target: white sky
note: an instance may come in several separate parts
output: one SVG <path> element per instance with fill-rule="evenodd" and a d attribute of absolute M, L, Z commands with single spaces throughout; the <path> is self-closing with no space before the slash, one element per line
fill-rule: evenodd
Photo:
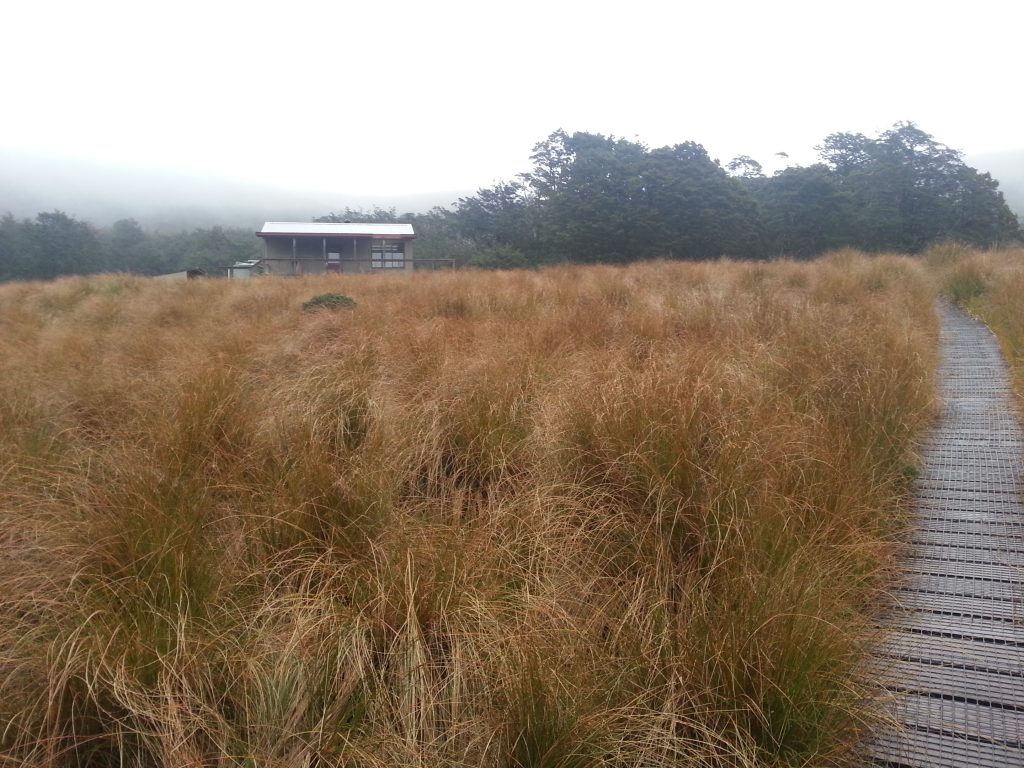
<path fill-rule="evenodd" d="M 843 2 L 648 2 L 561 2 L 553 0 L 374 2 L 221 2 L 217 0 L 52 2 L 29 0 L 5 3 L 0 54 L 0 148 L 86 158 L 120 166 L 161 169 L 339 193 L 394 194 L 473 189 L 528 169 L 531 147 L 556 129 L 583 130 L 640 139 L 652 147 L 695 139 L 724 163 L 743 152 L 772 168 L 774 152 L 787 151 L 797 163 L 812 162 L 814 145 L 832 131 L 878 132 L 898 120 L 911 119 L 942 142 L 972 154 L 1023 147 L 1020 55 L 1024 5 L 1018 0 L 958 2 L 847 0 Z"/>

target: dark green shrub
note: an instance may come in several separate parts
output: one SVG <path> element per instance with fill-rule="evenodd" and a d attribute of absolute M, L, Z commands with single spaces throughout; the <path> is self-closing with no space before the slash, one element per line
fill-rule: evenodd
<path fill-rule="evenodd" d="M 326 293 L 315 296 L 302 304 L 303 311 L 310 312 L 314 312 L 324 310 L 350 309 L 356 307 L 356 302 L 350 297 L 337 293 Z"/>

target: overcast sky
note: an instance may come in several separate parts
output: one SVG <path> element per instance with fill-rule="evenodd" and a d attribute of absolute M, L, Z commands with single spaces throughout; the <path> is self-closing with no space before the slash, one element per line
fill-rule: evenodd
<path fill-rule="evenodd" d="M 168 169 L 300 189 L 379 195 L 476 189 L 528 169 L 531 147 L 557 128 L 614 134 L 658 146 L 695 139 L 723 162 L 743 152 L 771 167 L 774 152 L 787 151 L 796 162 L 811 162 L 815 143 L 834 131 L 878 132 L 898 120 L 911 119 L 942 142 L 972 154 L 1023 147 L 1020 55 L 1024 2 L 977 0 L 966 3 L 849 0 L 845 2 L 573 2 L 521 0 L 517 2 L 221 2 L 217 0 L 50 2 L 6 3 L 3 18 L 0 149 L 71 156 L 142 169 Z"/>

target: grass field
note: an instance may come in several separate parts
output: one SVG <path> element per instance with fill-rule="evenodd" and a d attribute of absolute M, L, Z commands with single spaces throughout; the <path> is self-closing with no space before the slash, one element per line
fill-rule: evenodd
<path fill-rule="evenodd" d="M 507 272 L 168 283 L 119 276 L 0 286 L 0 713 L 3 755 L 11 764 L 41 766 L 502 766 L 842 765 L 870 714 L 871 680 L 863 664 L 914 465 L 913 441 L 931 413 L 936 340 L 933 281 L 920 261 L 845 252 L 809 264 L 674 263 Z M 306 314 L 301 303 L 328 290 L 354 297 L 356 308 Z"/>

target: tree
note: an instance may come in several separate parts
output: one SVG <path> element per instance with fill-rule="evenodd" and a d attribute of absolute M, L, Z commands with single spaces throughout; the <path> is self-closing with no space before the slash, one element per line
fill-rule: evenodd
<path fill-rule="evenodd" d="M 764 178 L 763 168 L 760 163 L 747 155 L 739 155 L 731 160 L 726 166 L 731 176 L 748 179 L 759 178 Z"/>
<path fill-rule="evenodd" d="M 31 240 L 30 232 L 31 222 L 27 220 L 18 221 L 10 214 L 6 214 L 0 221 L 0 280 L 9 280 L 30 277 L 31 255 L 34 246 Z"/>
<path fill-rule="evenodd" d="M 965 166 L 960 169 L 959 190 L 953 202 L 956 237 L 976 245 L 989 245 L 1021 238 L 1020 222 L 1008 206 L 997 182 L 987 173 L 982 173 L 973 168 Z"/>
<path fill-rule="evenodd" d="M 413 225 L 416 234 L 415 253 L 417 259 L 451 259 L 460 265 L 468 263 L 474 252 L 474 245 L 462 229 L 456 213 L 442 207 L 436 207 L 425 213 L 405 213 L 401 218 Z"/>
<path fill-rule="evenodd" d="M 462 235 L 479 246 L 490 247 L 500 245 L 522 251 L 536 244 L 536 223 L 533 217 L 533 202 L 525 185 L 520 181 L 500 182 L 490 188 L 479 189 L 475 195 L 458 199 L 456 206 L 456 215 Z"/>
<path fill-rule="evenodd" d="M 856 207 L 856 244 L 866 248 L 917 251 L 940 238 L 961 238 L 981 245 L 1019 236 L 1019 227 L 995 183 L 964 163 L 961 153 L 942 144 L 910 122 L 898 123 L 873 140 L 860 134 L 834 134 L 826 138 L 818 150 L 823 160 L 853 199 Z"/>
<path fill-rule="evenodd" d="M 769 255 L 807 257 L 855 242 L 856 236 L 854 201 L 843 187 L 838 177 L 825 164 L 788 168 L 752 187 L 760 208 L 766 247 Z"/>
<path fill-rule="evenodd" d="M 520 181 L 503 183 L 459 200 L 454 217 L 464 234 L 484 256 L 476 261 L 510 264 L 523 258 L 534 264 L 562 260 L 581 262 L 623 262 L 652 257 L 706 258 L 724 255 L 756 255 L 760 248 L 756 206 L 745 187 L 710 158 L 702 145 L 692 142 L 651 150 L 640 143 L 602 135 L 558 130 L 534 147 L 532 169 L 520 176 Z"/>
<path fill-rule="evenodd" d="M 29 262 L 25 276 L 45 279 L 64 275 L 87 274 L 103 271 L 106 266 L 105 254 L 96 232 L 90 225 L 56 210 L 48 213 L 39 213 L 29 228 Z"/>
<path fill-rule="evenodd" d="M 334 212 L 312 219 L 317 223 L 346 223 L 350 222 L 369 223 L 396 223 L 400 221 L 395 207 L 385 208 L 375 205 L 370 210 L 366 210 L 361 207 L 355 208 L 347 206 L 340 212 Z"/>
<path fill-rule="evenodd" d="M 597 134 L 557 131 L 534 147 L 534 168 L 522 177 L 538 203 L 537 229 L 547 260 L 624 262 L 640 257 L 643 244 L 640 238 L 645 211 L 641 210 L 643 190 L 642 164 L 647 150 L 642 144 Z"/>
<path fill-rule="evenodd" d="M 692 141 L 651 151 L 646 158 L 644 176 L 648 226 L 655 235 L 645 255 L 697 259 L 713 258 L 721 256 L 752 257 L 759 254 L 760 247 L 756 205 L 749 193 L 738 179 L 730 177 L 716 161 L 712 160 L 703 146 Z"/>
<path fill-rule="evenodd" d="M 147 248 L 148 239 L 146 234 L 136 220 L 130 218 L 115 221 L 108 231 L 103 233 L 108 256 L 108 263 L 112 269 L 128 271 L 134 268 L 138 269 L 152 258 Z"/>
<path fill-rule="evenodd" d="M 876 142 L 859 133 L 835 133 L 826 137 L 821 144 L 815 148 L 824 164 L 834 173 L 841 177 L 845 177 L 858 170 L 862 169 L 872 162 L 876 155 Z"/>

